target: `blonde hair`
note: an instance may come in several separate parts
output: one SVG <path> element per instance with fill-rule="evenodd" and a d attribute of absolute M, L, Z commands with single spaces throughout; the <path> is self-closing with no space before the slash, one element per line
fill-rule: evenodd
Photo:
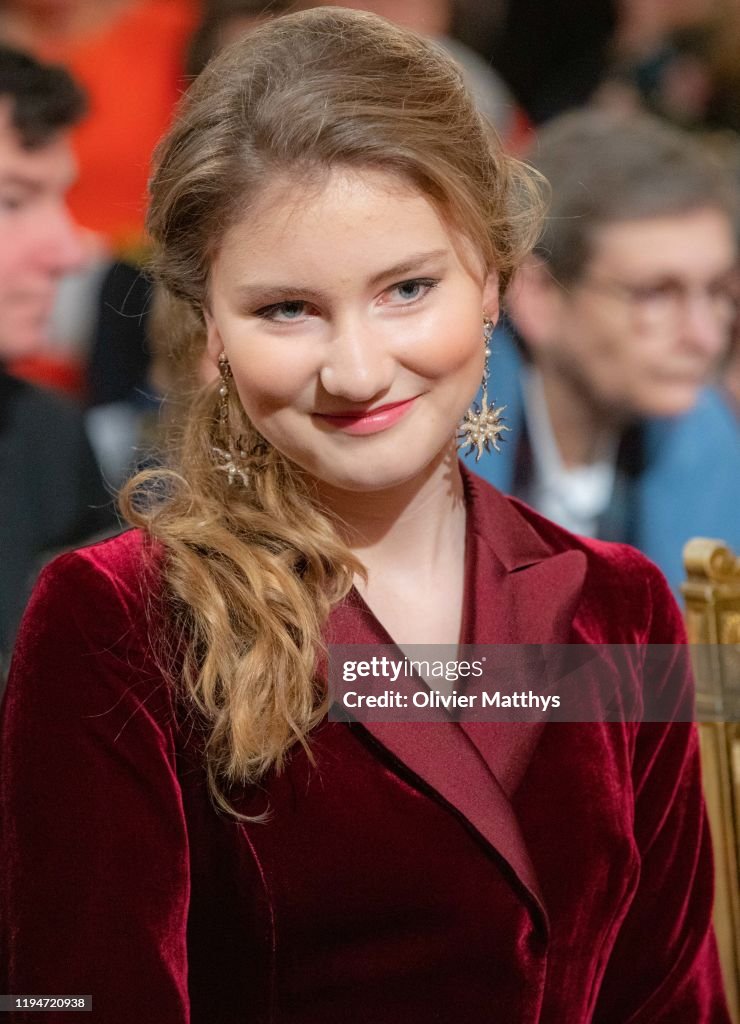
<path fill-rule="evenodd" d="M 172 298 L 188 310 L 180 341 L 191 346 L 191 366 L 204 345 L 209 269 L 224 233 L 277 175 L 318 176 L 337 166 L 388 171 L 421 191 L 498 272 L 503 286 L 536 239 L 542 215 L 539 181 L 529 169 L 506 154 L 475 106 L 456 65 L 433 43 L 370 14 L 333 9 L 318 9 L 277 18 L 224 51 L 193 84 L 156 155 L 148 224 L 155 248 L 154 273 Z M 279 770 L 295 742 L 308 749 L 308 734 L 326 713 L 326 695 L 317 675 L 324 626 L 332 606 L 345 596 L 362 568 L 315 497 L 305 475 L 257 434 L 232 391 L 229 401 L 230 431 L 241 438 L 250 466 L 250 487 L 234 488 L 214 466 L 211 447 L 218 442 L 218 387 L 210 386 L 193 399 L 179 450 L 177 468 L 139 474 L 125 489 L 121 504 L 130 523 L 143 527 L 165 547 L 165 578 L 174 615 L 187 639 L 180 679 L 191 707 L 204 717 L 207 737 L 204 753 L 213 800 L 220 808 L 240 818 L 227 797 L 227 786 L 255 782 L 271 769 Z"/>

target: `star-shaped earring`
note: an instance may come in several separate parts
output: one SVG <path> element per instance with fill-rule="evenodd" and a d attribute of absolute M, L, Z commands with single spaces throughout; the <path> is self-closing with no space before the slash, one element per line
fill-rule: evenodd
<path fill-rule="evenodd" d="M 501 421 L 501 414 L 507 406 L 496 407 L 488 404 L 487 390 L 484 389 L 480 406 L 475 401 L 466 414 L 461 424 L 459 437 L 461 450 L 467 445 L 467 449 L 464 454 L 470 454 L 477 449 L 475 462 L 479 460 L 484 451 L 490 453 L 491 447 L 500 452 L 499 442 L 502 438 L 502 433 L 511 429 Z"/>
<path fill-rule="evenodd" d="M 228 450 L 214 445 L 210 448 L 216 460 L 214 468 L 227 474 L 229 485 L 240 481 L 245 487 L 249 486 L 249 475 L 247 471 L 238 464 L 247 460 L 247 454 L 230 439 Z"/>
<path fill-rule="evenodd" d="M 494 329 L 494 325 L 490 318 L 484 314 L 485 361 L 482 382 L 481 405 L 474 401 L 462 421 L 458 435 L 459 447 L 461 451 L 466 447 L 465 456 L 476 450 L 476 463 L 484 452 L 488 453 L 493 448 L 500 452 L 499 442 L 504 432 L 511 429 L 503 423 L 501 415 L 507 406 L 495 407 L 495 403 L 489 405 L 487 387 L 489 375 L 489 359 L 491 352 L 489 345 Z"/>

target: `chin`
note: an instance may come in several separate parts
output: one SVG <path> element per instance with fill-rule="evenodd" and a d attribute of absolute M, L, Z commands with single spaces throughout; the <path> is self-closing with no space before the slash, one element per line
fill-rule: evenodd
<path fill-rule="evenodd" d="M 391 490 L 404 485 L 422 475 L 437 458 L 440 453 L 430 454 L 426 461 L 418 455 L 414 458 L 409 458 L 410 452 L 398 453 L 396 458 L 380 460 L 365 460 L 358 458 L 345 465 L 339 460 L 327 465 L 302 463 L 302 468 L 319 483 L 337 490 L 360 493 L 367 493 Z"/>
<path fill-rule="evenodd" d="M 664 393 L 658 392 L 650 396 L 650 400 L 641 411 L 640 415 L 647 418 L 668 417 L 674 417 L 686 414 L 692 410 L 698 401 L 701 389 L 697 384 L 668 390 Z"/>

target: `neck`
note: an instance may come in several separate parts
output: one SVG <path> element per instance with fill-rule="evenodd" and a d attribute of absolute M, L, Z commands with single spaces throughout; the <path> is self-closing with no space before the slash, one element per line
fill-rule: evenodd
<path fill-rule="evenodd" d="M 340 490 L 321 483 L 317 485 L 321 501 L 334 515 L 346 542 L 367 568 L 370 578 L 381 572 L 385 575 L 412 574 L 417 577 L 433 576 L 436 568 L 456 545 L 450 543 L 455 538 L 465 538 L 465 508 L 462 478 L 455 449 L 451 446 L 422 472 L 410 481 L 386 490 L 357 493 Z"/>
<path fill-rule="evenodd" d="M 624 421 L 594 401 L 579 383 L 548 367 L 540 367 L 546 407 L 554 439 L 564 466 L 569 469 L 590 465 L 601 458 L 610 439 L 625 426 Z"/>

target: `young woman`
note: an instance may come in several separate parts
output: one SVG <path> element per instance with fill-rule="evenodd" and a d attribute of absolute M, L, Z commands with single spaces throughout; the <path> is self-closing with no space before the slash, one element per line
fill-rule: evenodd
<path fill-rule="evenodd" d="M 561 1022 L 727 1022 L 711 930 L 711 855 L 701 796 L 695 731 L 686 724 L 335 723 L 328 720 L 324 650 L 329 643 L 683 644 L 680 614 L 658 570 L 631 549 L 578 539 L 490 488 L 457 462 L 455 435 L 485 372 L 500 293 L 533 239 L 539 216 L 538 185 L 491 139 L 453 65 L 435 46 L 370 15 L 323 10 L 277 19 L 222 55 L 193 86 L 156 160 L 150 218 L 160 281 L 201 328 L 182 332 L 219 367 L 219 380 L 192 402 L 178 467 L 135 480 L 123 500 L 135 531 L 59 559 L 44 573 L 25 618 L 5 701 L 3 723 L 2 987 L 6 993 L 91 993 L 93 1012 L 107 1024 L 155 1024 Z M 650 683 L 674 687 L 677 707 L 691 691 L 680 647 L 667 676 Z M 498 440 L 496 416 L 472 443 Z"/>

